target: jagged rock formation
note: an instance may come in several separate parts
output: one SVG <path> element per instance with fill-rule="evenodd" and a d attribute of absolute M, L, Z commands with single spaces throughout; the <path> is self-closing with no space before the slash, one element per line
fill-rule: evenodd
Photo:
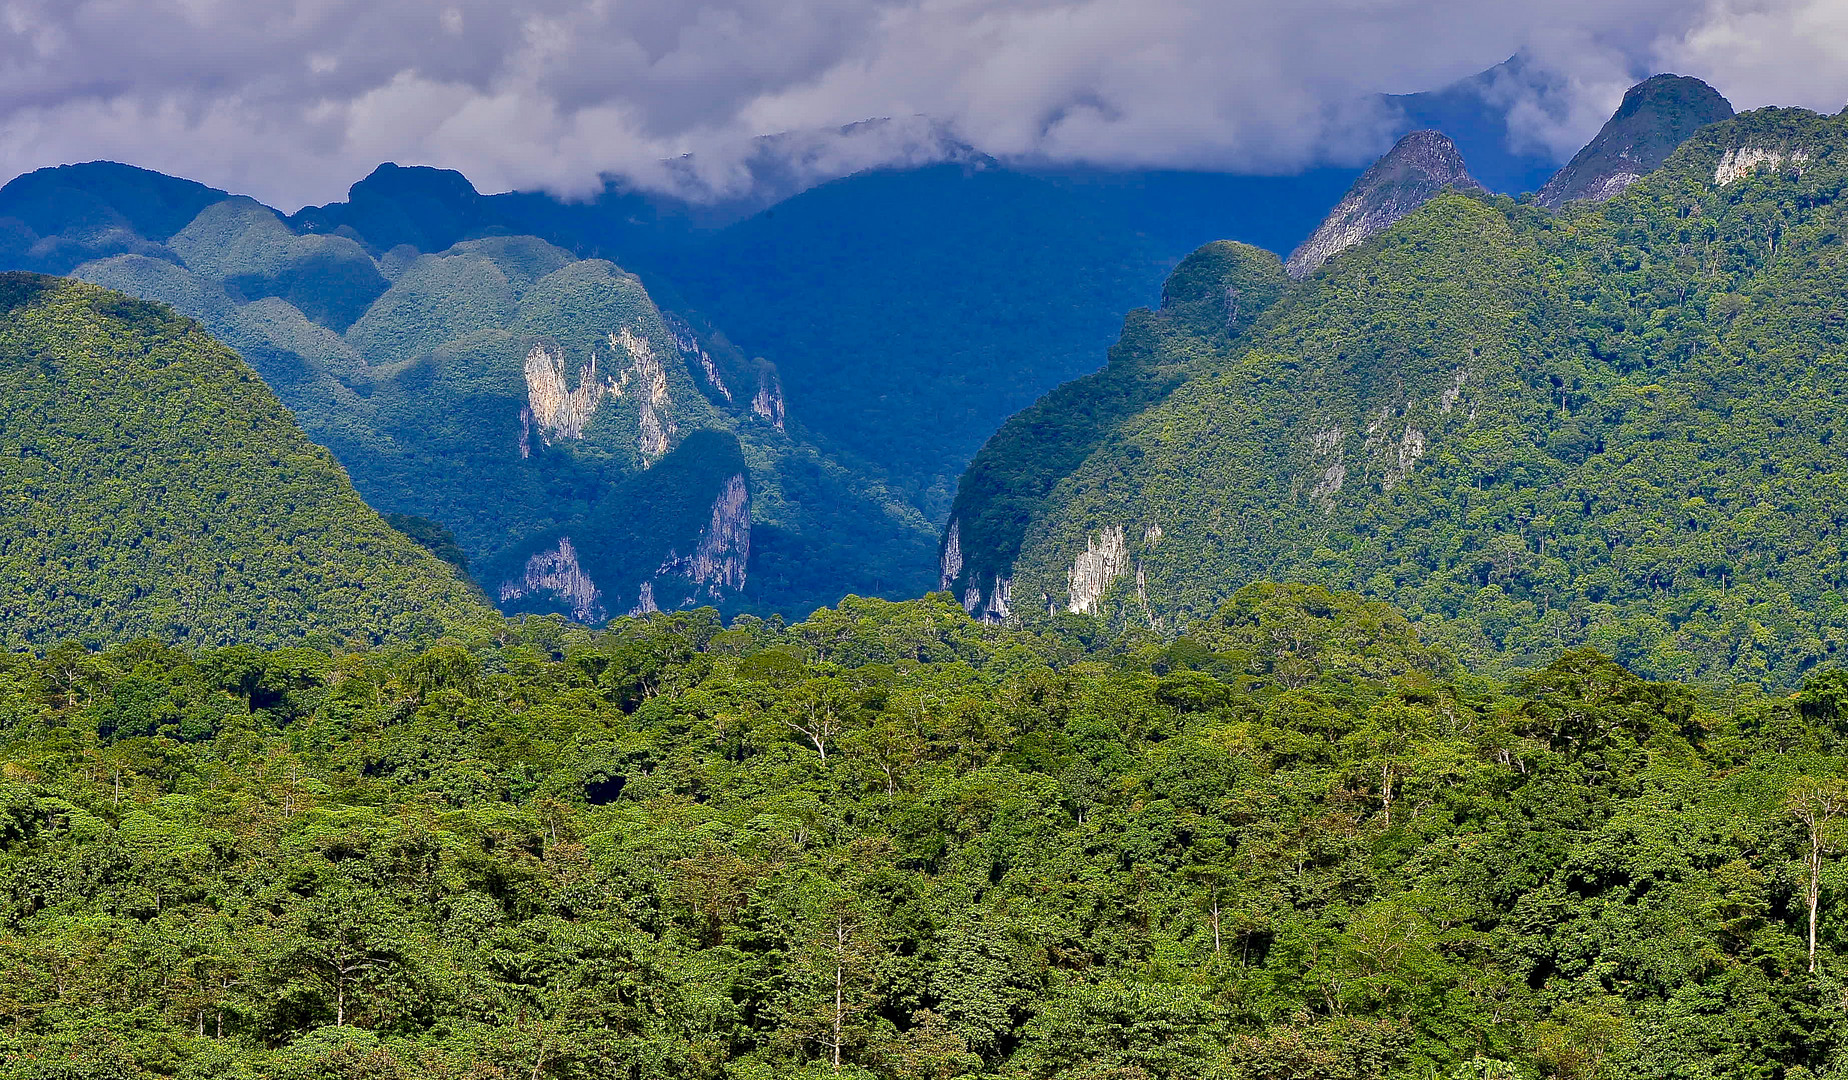
<path fill-rule="evenodd" d="M 607 388 L 597 380 L 596 359 L 594 352 L 575 389 L 568 388 L 564 353 L 542 343 L 534 345 L 528 353 L 524 365 L 524 375 L 528 393 L 528 407 L 523 416 L 523 422 L 537 425 L 544 441 L 549 444 L 555 439 L 577 439 L 582 437 L 584 426 L 594 414 Z M 522 431 L 522 445 L 526 445 L 526 433 Z"/>
<path fill-rule="evenodd" d="M 696 331 L 683 317 L 669 312 L 663 312 L 663 321 L 683 359 L 688 362 L 688 367 L 696 367 L 705 378 L 708 385 L 727 403 L 733 402 L 733 395 L 712 355 L 701 345 Z"/>
<path fill-rule="evenodd" d="M 1119 524 L 1105 527 L 1099 537 L 1087 537 L 1086 550 L 1076 556 L 1068 575 L 1068 611 L 1075 614 L 1095 614 L 1099 601 L 1110 584 L 1128 570 L 1130 559 L 1125 528 Z"/>
<path fill-rule="evenodd" d="M 1572 201 L 1606 201 L 1660 166 L 1695 130 L 1734 116 L 1732 105 L 1709 85 L 1696 78 L 1661 73 L 1629 89 L 1620 106 L 1598 135 L 1546 184 L 1536 196 L 1536 202 L 1555 210 Z"/>
<path fill-rule="evenodd" d="M 940 558 L 940 589 L 949 590 L 961 575 L 964 561 L 961 549 L 960 532 L 960 521 L 952 519 L 946 532 L 943 549 Z"/>
<path fill-rule="evenodd" d="M 751 402 L 751 410 L 754 415 L 768 422 L 779 431 L 785 430 L 785 406 L 781 386 L 770 373 L 766 372 L 760 378 L 759 387 Z"/>
<path fill-rule="evenodd" d="M 648 341 L 637 335 L 628 326 L 608 336 L 612 350 L 619 350 L 631 359 L 630 367 L 624 370 L 610 389 L 618 397 L 625 397 L 633 380 L 638 404 L 638 447 L 646 464 L 651 464 L 666 454 L 677 427 L 668 413 L 669 391 L 666 370 Z"/>
<path fill-rule="evenodd" d="M 712 599 L 719 600 L 744 588 L 750 553 L 750 508 L 748 486 L 744 474 L 736 474 L 729 478 L 713 503 L 710 522 L 701 535 L 693 553 L 686 556 L 670 553 L 657 572 L 657 576 L 675 575 L 685 579 Z M 644 585 L 649 606 L 654 604 L 652 585 Z"/>
<path fill-rule="evenodd" d="M 1365 172 L 1319 227 L 1288 259 L 1285 266 L 1291 278 L 1306 278 L 1332 258 L 1392 225 L 1448 187 L 1461 191 L 1480 191 L 1483 187 L 1468 174 L 1464 161 L 1453 142 L 1440 132 L 1427 130 L 1410 133 Z"/>
<path fill-rule="evenodd" d="M 582 568 L 576 549 L 569 536 L 561 538 L 556 548 L 535 553 L 527 560 L 522 576 L 501 583 L 497 598 L 504 604 L 541 594 L 549 594 L 563 603 L 577 620 L 588 623 L 601 622 L 606 617 L 599 588 Z"/>

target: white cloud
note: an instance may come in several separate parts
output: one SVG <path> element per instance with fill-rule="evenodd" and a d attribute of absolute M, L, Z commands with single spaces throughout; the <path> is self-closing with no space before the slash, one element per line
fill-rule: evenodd
<path fill-rule="evenodd" d="M 1282 171 L 1318 162 L 1354 162 L 1380 151 L 1390 120 L 1372 95 L 1436 87 L 1526 50 L 1530 73 L 1499 88 L 1519 139 L 1563 158 L 1593 133 L 1634 78 L 1659 69 L 1706 77 L 1742 108 L 1775 102 L 1833 109 L 1848 98 L 1848 4 L 1840 0 L 1551 0 L 1067 0 L 467 0 L 0 0 L 0 170 L 10 174 L 61 162 L 111 157 L 245 191 L 284 207 L 333 199 L 381 159 L 459 168 L 485 190 L 527 186 L 586 192 L 607 172 L 719 194 L 751 182 L 752 137 L 787 130 L 800 168 L 816 172 L 943 153 L 946 129 L 990 154 L 1062 161 Z M 839 138 L 814 134 L 869 117 L 934 118 L 863 127 Z M 661 164 L 693 152 L 693 165 Z"/>

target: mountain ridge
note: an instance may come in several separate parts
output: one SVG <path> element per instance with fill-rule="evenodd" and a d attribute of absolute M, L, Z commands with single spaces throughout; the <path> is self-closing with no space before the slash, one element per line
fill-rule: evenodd
<path fill-rule="evenodd" d="M 1259 330 L 1121 429 L 1122 436 L 1064 479 L 1031 530 L 1012 582 L 1017 609 L 1096 610 L 1121 625 L 1172 625 L 1254 578 L 1350 585 L 1403 606 L 1470 663 L 1522 663 L 1587 640 L 1641 672 L 1695 679 L 1764 678 L 1784 686 L 1838 650 L 1847 619 L 1830 584 L 1848 573 L 1834 551 L 1828 506 L 1841 479 L 1826 411 L 1832 377 L 1833 323 L 1812 314 L 1843 302 L 1835 271 L 1844 257 L 1838 231 L 1848 120 L 1770 108 L 1700 129 L 1657 171 L 1612 200 L 1555 216 L 1540 208 L 1443 194 L 1283 297 Z M 1696 228 L 1710 261 L 1674 261 Z M 1642 521 L 1662 522 L 1659 539 L 1640 529 Z M 1667 603 L 1678 611 L 1673 625 L 1656 614 Z"/>
<path fill-rule="evenodd" d="M 1320 225 L 1285 261 L 1286 270 L 1294 279 L 1306 277 L 1334 257 L 1390 226 L 1443 190 L 1486 191 L 1470 174 L 1453 141 L 1439 131 L 1425 130 L 1408 133 L 1366 171 Z"/>

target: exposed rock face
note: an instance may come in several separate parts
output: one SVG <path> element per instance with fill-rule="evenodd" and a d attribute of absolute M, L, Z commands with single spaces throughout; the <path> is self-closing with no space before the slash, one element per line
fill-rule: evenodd
<path fill-rule="evenodd" d="M 733 401 L 732 392 L 724 381 L 713 358 L 700 344 L 696 333 L 691 325 L 677 315 L 663 312 L 663 320 L 684 360 L 688 362 L 689 367 L 699 370 L 704 376 L 708 384 L 729 404 Z"/>
<path fill-rule="evenodd" d="M 611 348 L 630 358 L 630 365 L 620 375 L 611 388 L 616 397 L 625 397 L 633 393 L 638 403 L 638 447 L 645 464 L 650 465 L 666 454 L 677 429 L 669 414 L 670 401 L 666 370 L 648 341 L 625 327 L 609 336 Z"/>
<path fill-rule="evenodd" d="M 1105 527 L 1099 537 L 1087 537 L 1087 550 L 1076 557 L 1068 576 L 1068 612 L 1079 614 L 1095 614 L 1098 601 L 1112 582 L 1128 570 L 1129 558 L 1125 529 L 1120 525 Z"/>
<path fill-rule="evenodd" d="M 637 602 L 627 613 L 630 618 L 638 617 L 659 612 L 654 596 L 652 580 L 640 583 Z"/>
<path fill-rule="evenodd" d="M 1446 188 L 1468 191 L 1482 190 L 1481 185 L 1468 174 L 1463 159 L 1451 140 L 1439 132 L 1426 130 L 1408 134 L 1365 172 L 1319 227 L 1287 260 L 1286 269 L 1292 278 L 1305 278 L 1333 257 L 1385 229 L 1419 207 Z"/>
<path fill-rule="evenodd" d="M 998 625 L 1012 614 L 1012 578 L 998 575 L 994 579 L 985 599 L 980 588 L 973 584 L 966 590 L 963 602 L 966 611 L 973 617 L 987 624 Z"/>
<path fill-rule="evenodd" d="M 1536 202 L 1555 210 L 1571 201 L 1606 201 L 1657 168 L 1697 129 L 1733 116 L 1731 104 L 1714 89 L 1697 78 L 1660 74 L 1629 89 L 1614 116 L 1592 140 L 1536 194 Z"/>
<path fill-rule="evenodd" d="M 740 473 L 729 478 L 713 505 L 710 520 L 692 554 L 683 556 L 671 553 L 657 572 L 657 576 L 676 575 L 689 581 L 715 599 L 721 599 L 725 592 L 741 590 L 745 586 L 750 548 L 750 512 L 748 488 L 745 477 Z M 647 596 L 652 604 L 651 587 Z"/>
<path fill-rule="evenodd" d="M 607 388 L 597 379 L 596 358 L 593 354 L 575 389 L 569 389 L 566 376 L 566 359 L 563 352 L 542 344 L 535 344 L 527 354 L 524 371 L 528 392 L 527 417 L 539 428 L 542 439 L 549 445 L 554 439 L 581 439 L 584 426 L 594 414 Z M 523 456 L 527 456 L 526 435 L 522 432 Z"/>
<path fill-rule="evenodd" d="M 1757 147 L 1746 147 L 1728 150 L 1715 169 L 1714 182 L 1715 186 L 1725 186 L 1738 181 L 1760 170 L 1775 171 L 1788 164 L 1798 170 L 1811 158 L 1809 152 L 1803 149 L 1791 150 Z"/>
<path fill-rule="evenodd" d="M 562 537 L 556 550 L 538 552 L 529 558 L 520 578 L 502 583 L 497 593 L 502 604 L 535 594 L 549 593 L 557 597 L 570 608 L 573 618 L 586 623 L 599 623 L 606 617 L 598 587 L 581 568 L 576 550 L 569 537 Z"/>
<path fill-rule="evenodd" d="M 759 387 L 751 403 L 752 413 L 768 421 L 779 431 L 784 431 L 785 413 L 784 401 L 780 386 L 774 377 L 767 373 L 760 377 Z"/>
<path fill-rule="evenodd" d="M 940 560 L 940 589 L 949 590 L 961 573 L 964 562 L 960 542 L 960 526 L 957 520 L 952 519 L 946 534 L 943 551 Z M 969 606 L 965 598 L 965 607 Z"/>

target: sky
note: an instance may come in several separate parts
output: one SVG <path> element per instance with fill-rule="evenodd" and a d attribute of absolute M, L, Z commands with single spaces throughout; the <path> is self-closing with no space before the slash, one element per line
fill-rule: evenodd
<path fill-rule="evenodd" d="M 1534 78 L 1501 88 L 1516 142 L 1564 159 L 1592 136 L 1632 82 L 1661 70 L 1705 78 L 1742 109 L 1780 103 L 1836 112 L 1848 101 L 1848 0 L 829 0 L 0 0 L 0 174 L 106 157 L 253 195 L 285 210 L 336 199 L 380 161 L 458 168 L 483 191 L 542 189 L 569 196 L 597 190 L 606 176 L 702 199 L 745 194 L 758 135 L 796 133 L 772 145 L 799 170 L 834 175 L 879 163 L 932 160 L 959 142 L 1007 160 L 1284 173 L 1319 164 L 1357 164 L 1383 151 L 1395 118 L 1377 95 L 1435 89 L 1523 52 Z M 836 129 L 872 117 L 888 123 Z"/>

